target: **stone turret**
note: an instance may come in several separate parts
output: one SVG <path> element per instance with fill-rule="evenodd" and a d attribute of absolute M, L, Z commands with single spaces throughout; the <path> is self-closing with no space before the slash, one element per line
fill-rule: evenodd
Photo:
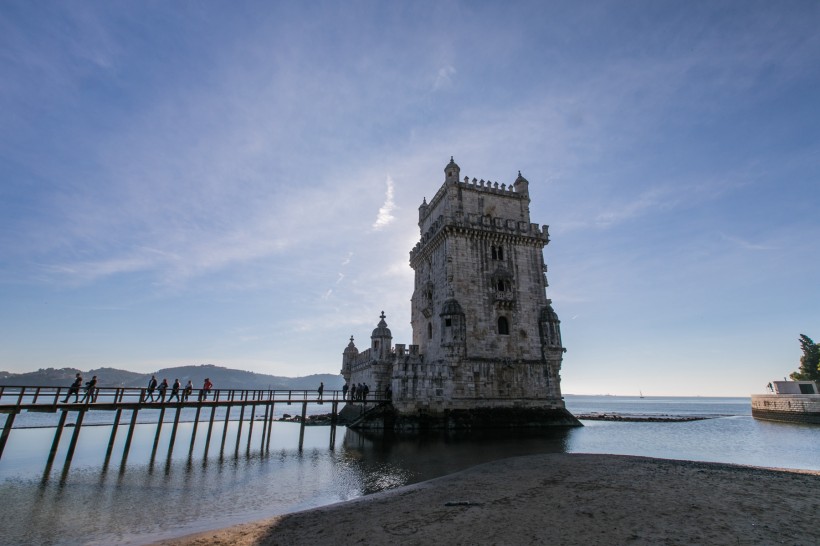
<path fill-rule="evenodd" d="M 516 193 L 523 195 L 529 196 L 528 189 L 529 182 L 522 176 L 520 171 L 518 171 L 518 176 L 515 181 L 513 185 Z"/>
<path fill-rule="evenodd" d="M 451 160 L 445 168 L 445 183 L 459 183 L 460 168 L 455 162 L 451 155 Z"/>
<path fill-rule="evenodd" d="M 359 352 L 355 345 L 353 336 L 351 334 L 349 343 L 343 352 L 343 365 L 341 373 L 345 379 L 345 382 L 349 382 L 351 375 L 353 366 L 357 359 Z"/>
<path fill-rule="evenodd" d="M 378 360 L 385 359 L 390 355 L 392 344 L 392 334 L 385 320 L 386 316 L 382 310 L 380 317 L 380 321 L 377 326 L 373 331 L 371 337 L 371 355 L 373 359 Z"/>

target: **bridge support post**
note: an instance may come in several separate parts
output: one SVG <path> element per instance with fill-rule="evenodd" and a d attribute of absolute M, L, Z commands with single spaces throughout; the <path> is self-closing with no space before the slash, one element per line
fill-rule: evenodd
<path fill-rule="evenodd" d="M 261 435 L 261 439 L 260 452 L 264 453 L 266 433 L 267 432 L 270 404 L 266 402 L 265 406 L 265 410 L 263 422 L 263 430 Z"/>
<path fill-rule="evenodd" d="M 121 462 L 121 468 L 124 468 L 128 457 L 133 436 L 133 434 L 137 419 L 139 409 L 135 408 L 132 412 L 128 431 L 125 444 L 123 451 L 123 456 Z"/>
<path fill-rule="evenodd" d="M 239 450 L 240 441 L 243 424 L 245 410 L 245 406 L 243 403 L 240 407 L 240 414 L 236 439 L 235 451 L 235 455 L 237 455 Z"/>
<path fill-rule="evenodd" d="M 150 461 L 152 463 L 154 462 L 159 440 L 160 438 L 161 430 L 164 418 L 165 408 L 163 403 L 163 407 L 161 407 L 154 440 L 152 450 Z"/>
<path fill-rule="evenodd" d="M 60 418 L 56 429 L 55 434 L 49 454 L 47 462 L 47 469 L 50 468 L 53 463 L 64 427 L 67 416 L 68 410 L 62 410 Z"/>
<path fill-rule="evenodd" d="M 174 446 L 176 434 L 178 426 L 180 415 L 182 409 L 179 405 L 176 410 L 173 426 L 168 449 L 167 460 L 170 462 Z"/>
<path fill-rule="evenodd" d="M 302 403 L 302 410 L 300 424 L 299 449 L 301 451 L 303 447 L 303 443 L 305 427 L 306 414 L 307 404 L 307 400 Z"/>
<path fill-rule="evenodd" d="M 78 412 L 77 419 L 67 453 L 63 473 L 67 472 L 70 466 L 78 439 L 86 410 L 81 408 Z"/>
<path fill-rule="evenodd" d="M 334 450 L 338 417 L 338 401 L 334 400 L 332 403 L 331 417 L 330 436 L 330 451 Z"/>
<path fill-rule="evenodd" d="M 224 448 L 228 429 L 231 406 L 226 406 L 226 413 L 224 425 L 220 450 L 220 455 L 224 454 Z"/>
<path fill-rule="evenodd" d="M 196 409 L 191 438 L 189 452 L 188 456 L 191 457 L 193 452 L 197 430 L 201 409 L 201 405 L 198 405 Z"/>
<path fill-rule="evenodd" d="M 255 416 L 256 405 L 255 403 L 252 407 L 251 415 L 249 423 L 248 438 L 247 443 L 247 447 L 246 449 L 247 453 L 250 453 L 251 440 Z"/>
<path fill-rule="evenodd" d="M 210 439 L 211 439 L 216 407 L 212 405 L 209 420 L 208 433 L 207 431 L 206 439 L 204 455 L 204 459 L 207 459 L 209 448 Z"/>
<path fill-rule="evenodd" d="M 0 458 L 1 458 L 14 421 L 17 413 L 8 413 L 6 419 L 0 439 Z"/>
<path fill-rule="evenodd" d="M 112 426 L 112 430 L 108 444 L 104 461 L 104 467 L 107 467 L 109 462 L 115 440 L 116 435 L 122 412 L 122 408 L 118 408 L 116 412 L 114 422 Z"/>
<path fill-rule="evenodd" d="M 270 405 L 269 425 L 268 427 L 266 443 L 266 448 L 265 446 L 266 451 L 269 450 L 273 421 L 274 423 L 274 418 L 275 402 L 272 402 Z"/>

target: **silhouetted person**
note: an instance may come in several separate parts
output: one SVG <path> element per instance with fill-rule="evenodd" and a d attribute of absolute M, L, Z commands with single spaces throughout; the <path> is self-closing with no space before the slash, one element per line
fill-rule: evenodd
<path fill-rule="evenodd" d="M 95 394 L 97 382 L 97 377 L 95 374 L 90 381 L 85 383 L 85 392 L 81 402 L 86 402 L 86 400 L 92 403 L 95 401 Z"/>
<path fill-rule="evenodd" d="M 345 400 L 347 399 L 347 395 L 349 388 L 348 384 L 346 383 L 345 383 L 342 388 L 343 396 L 343 400 Z"/>
<path fill-rule="evenodd" d="M 154 392 L 157 387 L 157 382 L 156 378 L 153 374 L 148 384 L 146 396 L 146 401 L 149 396 L 152 403 L 154 400 Z"/>
<path fill-rule="evenodd" d="M 168 401 L 169 401 L 170 403 L 171 399 L 176 398 L 177 402 L 181 402 L 180 401 L 179 393 L 181 385 L 178 378 L 176 378 L 172 386 L 172 391 Z"/>
<path fill-rule="evenodd" d="M 356 400 L 357 392 L 357 385 L 353 384 L 350 389 L 350 398 L 351 402 Z"/>
<path fill-rule="evenodd" d="M 81 374 L 77 373 L 74 381 L 70 387 L 67 394 L 65 400 L 64 398 L 63 403 L 67 403 L 69 398 L 70 398 L 71 394 L 75 394 L 75 403 L 79 402 L 79 390 L 83 383 Z"/>
<path fill-rule="evenodd" d="M 323 392 L 324 388 L 323 382 L 320 382 L 320 384 L 317 390 L 318 390 L 318 399 L 321 400 L 323 396 Z"/>
<path fill-rule="evenodd" d="M 168 384 L 167 379 L 164 378 L 160 384 L 158 388 L 160 403 L 164 403 L 166 394 L 166 391 L 168 387 Z"/>
<path fill-rule="evenodd" d="M 183 402 L 187 402 L 189 397 L 192 393 L 193 388 L 192 381 L 190 380 L 189 379 L 183 391 Z"/>

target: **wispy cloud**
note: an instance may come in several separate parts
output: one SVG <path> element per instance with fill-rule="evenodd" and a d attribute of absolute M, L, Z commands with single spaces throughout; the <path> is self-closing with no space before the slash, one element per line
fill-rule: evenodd
<path fill-rule="evenodd" d="M 377 217 L 372 227 L 374 231 L 380 230 L 394 221 L 393 212 L 395 208 L 394 197 L 394 183 L 392 178 L 389 175 L 386 180 L 386 191 L 385 200 L 378 212 Z"/>
<path fill-rule="evenodd" d="M 439 90 L 448 87 L 452 85 L 452 77 L 455 75 L 456 71 L 454 67 L 450 65 L 447 65 L 440 68 L 437 72 L 433 85 L 433 90 Z"/>
<path fill-rule="evenodd" d="M 762 251 L 775 250 L 777 247 L 757 242 L 751 242 L 742 238 L 722 233 L 720 235 L 723 240 L 729 242 L 738 247 L 747 250 Z"/>

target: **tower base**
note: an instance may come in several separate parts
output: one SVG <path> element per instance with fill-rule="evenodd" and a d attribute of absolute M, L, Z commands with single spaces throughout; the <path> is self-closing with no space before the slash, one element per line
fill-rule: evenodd
<path fill-rule="evenodd" d="M 389 404 L 372 410 L 350 425 L 351 428 L 365 430 L 387 430 L 410 433 L 423 433 L 427 431 L 448 430 L 517 429 L 561 426 L 566 427 L 584 426 L 580 421 L 564 408 L 480 408 L 447 410 L 436 414 L 420 411 L 415 414 L 402 414 Z"/>

